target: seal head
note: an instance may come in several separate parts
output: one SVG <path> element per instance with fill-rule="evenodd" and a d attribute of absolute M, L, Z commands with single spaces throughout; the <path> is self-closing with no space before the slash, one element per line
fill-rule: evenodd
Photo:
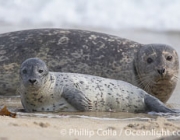
<path fill-rule="evenodd" d="M 158 98 L 163 102 L 166 102 L 170 97 L 176 85 L 178 77 L 179 64 L 177 52 L 174 49 L 167 45 L 159 44 L 148 44 L 150 45 L 145 45 L 139 50 L 137 54 L 137 58 L 135 60 L 135 64 L 137 79 L 138 86 L 143 89 L 150 94 Z"/>
<path fill-rule="evenodd" d="M 48 72 L 49 72 L 47 67 L 45 63 L 41 60 L 37 58 L 31 58 L 29 59 L 28 59 L 22 63 L 20 70 L 20 78 L 22 82 L 22 83 L 27 89 L 32 90 L 39 90 L 37 89 L 42 88 L 43 83 L 45 83 L 47 79 L 46 76 L 47 78 Z"/>

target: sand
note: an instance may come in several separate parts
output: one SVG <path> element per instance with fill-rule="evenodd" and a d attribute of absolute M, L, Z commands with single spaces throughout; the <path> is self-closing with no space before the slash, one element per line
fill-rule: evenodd
<path fill-rule="evenodd" d="M 17 139 L 24 140 L 22 139 L 31 140 L 49 140 L 49 139 L 53 140 L 57 140 L 61 139 L 66 140 L 79 140 L 90 139 L 97 140 L 101 139 L 106 140 L 117 140 L 121 139 L 132 140 L 138 139 L 139 140 L 144 140 L 146 137 L 146 140 L 154 140 L 163 136 L 167 136 L 171 134 L 171 133 L 175 133 L 180 131 L 180 127 L 178 127 L 180 122 L 170 122 L 163 118 L 157 118 L 156 120 L 142 121 L 137 121 L 131 120 L 127 121 L 113 120 L 115 121 L 109 120 L 101 120 L 82 118 L 46 118 L 28 117 L 12 118 L 4 116 L 0 116 L 0 140 L 12 140 Z"/>

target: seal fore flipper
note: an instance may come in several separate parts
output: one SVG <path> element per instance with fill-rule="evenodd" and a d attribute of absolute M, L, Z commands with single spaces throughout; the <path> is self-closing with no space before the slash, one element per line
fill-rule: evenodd
<path fill-rule="evenodd" d="M 178 113 L 178 111 L 173 110 L 165 106 L 160 100 L 155 97 L 152 96 L 148 94 L 146 94 L 145 97 L 144 101 L 146 106 L 149 112 L 150 111 L 158 112 L 165 113 Z"/>
<path fill-rule="evenodd" d="M 83 92 L 79 91 L 78 89 L 72 88 L 64 88 L 63 92 L 61 96 L 70 104 L 76 109 L 79 111 L 90 111 L 92 109 L 92 105 L 90 100 L 85 96 Z"/>

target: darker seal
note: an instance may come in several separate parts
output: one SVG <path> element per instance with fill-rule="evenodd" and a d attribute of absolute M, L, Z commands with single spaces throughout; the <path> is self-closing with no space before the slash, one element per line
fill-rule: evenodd
<path fill-rule="evenodd" d="M 141 88 L 160 99 L 161 101 L 166 102 L 171 95 L 176 85 L 179 68 L 179 62 L 177 53 L 171 46 L 160 44 L 142 44 L 115 36 L 90 31 L 78 30 L 54 29 L 37 29 L 33 30 L 28 30 L 8 33 L 0 35 L 0 52 L 1 56 L 0 61 L 0 95 L 14 95 L 18 84 L 18 70 L 19 66 L 25 59 L 33 57 L 38 57 L 46 61 L 48 66 L 51 71 L 80 73 L 101 76 L 107 78 L 122 80 L 130 83 Z"/>

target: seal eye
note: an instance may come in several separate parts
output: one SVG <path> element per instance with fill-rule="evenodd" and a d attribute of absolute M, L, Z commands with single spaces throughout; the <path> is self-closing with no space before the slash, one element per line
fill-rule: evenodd
<path fill-rule="evenodd" d="M 40 70 L 37 72 L 42 73 L 43 73 L 43 70 Z"/>
<path fill-rule="evenodd" d="M 23 72 L 23 74 L 27 74 L 27 70 L 25 69 L 21 72 Z"/>
<path fill-rule="evenodd" d="M 167 56 L 166 60 L 171 61 L 172 60 L 172 56 Z"/>
<path fill-rule="evenodd" d="M 149 57 L 148 59 L 147 57 L 147 63 L 149 63 L 149 64 L 153 62 L 153 59 Z"/>

